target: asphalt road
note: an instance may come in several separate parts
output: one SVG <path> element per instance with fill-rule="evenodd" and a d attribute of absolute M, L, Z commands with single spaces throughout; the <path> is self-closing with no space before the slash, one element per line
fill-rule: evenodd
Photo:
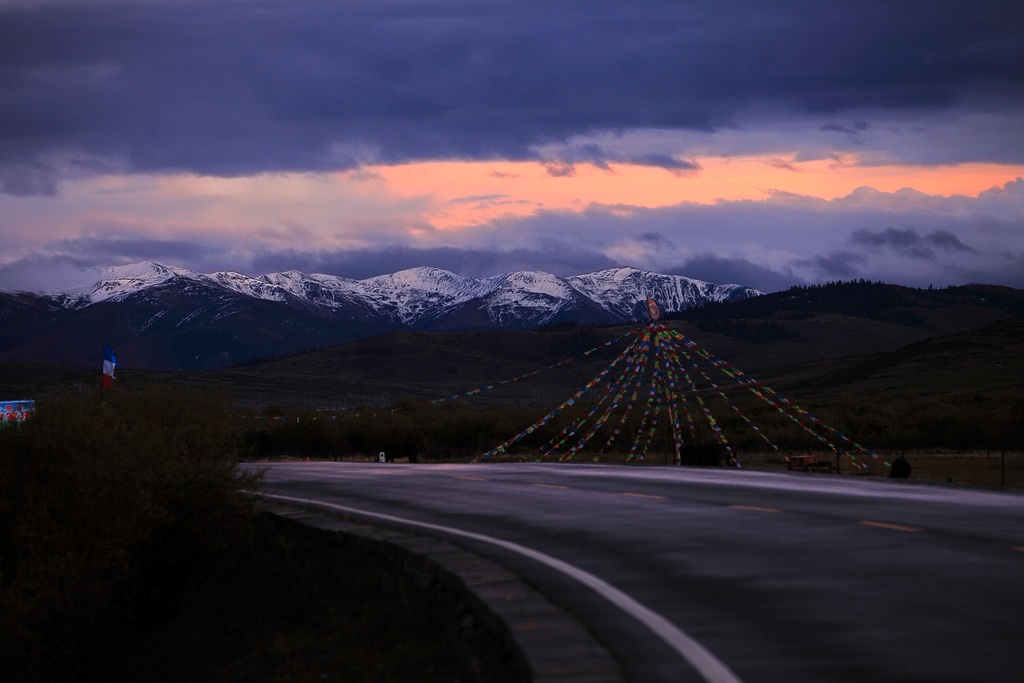
<path fill-rule="evenodd" d="M 262 490 L 418 524 L 418 532 L 444 536 L 513 570 L 587 625 L 620 663 L 629 681 L 803 682 L 1018 682 L 1024 679 L 1024 494 L 823 475 L 776 474 L 720 469 L 549 464 L 418 465 L 353 463 L 283 463 L 266 466 Z"/>

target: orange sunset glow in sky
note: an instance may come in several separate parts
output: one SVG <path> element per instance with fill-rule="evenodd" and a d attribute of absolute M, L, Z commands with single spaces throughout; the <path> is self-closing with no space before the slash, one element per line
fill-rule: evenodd
<path fill-rule="evenodd" d="M 798 285 L 859 278 L 919 286 L 986 282 L 1024 288 L 1024 26 L 1018 2 L 926 3 L 796 0 L 780 5 L 757 0 L 593 3 L 588 0 L 452 3 L 445 0 L 286 0 L 125 2 L 121 0 L 0 2 L 0 234 L 0 290 L 55 291 L 112 266 L 150 260 L 203 273 L 231 270 L 254 276 L 296 269 L 360 279 L 426 265 L 477 278 L 521 270 L 567 276 L 622 266 L 774 291 Z"/>
<path fill-rule="evenodd" d="M 859 166 L 854 158 L 795 162 L 778 157 L 700 159 L 700 171 L 675 174 L 662 169 L 614 164 L 608 170 L 585 164 L 576 165 L 570 175 L 553 177 L 545 165 L 533 162 L 432 162 L 366 169 L 372 178 L 397 197 L 426 198 L 429 207 L 421 217 L 439 229 L 456 229 L 487 222 L 501 216 L 525 216 L 540 210 L 580 210 L 592 204 L 655 208 L 684 203 L 713 204 L 720 201 L 761 200 L 778 193 L 829 199 L 845 196 L 861 186 L 891 193 L 907 187 L 926 194 L 947 196 L 958 195 L 973 196 L 1011 180 L 1020 169 L 1000 164 L 965 164 L 947 167 Z"/>

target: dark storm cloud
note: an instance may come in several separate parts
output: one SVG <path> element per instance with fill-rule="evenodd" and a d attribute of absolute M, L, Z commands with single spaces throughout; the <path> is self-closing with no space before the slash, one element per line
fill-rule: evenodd
<path fill-rule="evenodd" d="M 799 169 L 783 159 L 779 158 L 773 158 L 765 160 L 765 163 L 774 168 L 795 172 L 799 172 Z"/>
<path fill-rule="evenodd" d="M 151 259 L 169 261 L 173 263 L 191 263 L 208 255 L 211 249 L 210 243 L 204 243 L 188 240 L 170 240 L 131 236 L 109 236 L 101 237 L 88 236 L 71 239 L 59 240 L 49 246 L 55 253 L 73 254 L 80 260 L 94 261 L 98 264 L 107 263 L 111 261 L 124 262 L 131 262 Z"/>
<path fill-rule="evenodd" d="M 585 163 L 593 165 L 604 170 L 610 170 L 610 163 L 619 163 L 632 164 L 656 167 L 679 173 L 696 171 L 701 168 L 696 162 L 684 160 L 666 154 L 626 154 L 609 151 L 596 144 L 572 145 L 560 153 L 559 170 L 551 174 L 562 176 L 572 174 L 572 164 Z"/>
<path fill-rule="evenodd" d="M 97 262 L 89 258 L 78 258 L 66 255 L 55 255 L 33 254 L 26 257 L 0 265 L 0 290 L 40 292 L 62 291 L 81 283 L 83 271 L 98 266 Z M 110 261 L 104 260 L 102 265 L 107 265 Z"/>
<path fill-rule="evenodd" d="M 801 284 L 863 278 L 919 286 L 989 282 L 1024 288 L 1024 240 L 1020 210 L 1024 181 L 1016 180 L 982 193 L 979 197 L 937 197 L 904 190 L 893 193 L 859 190 L 846 197 L 828 200 L 779 194 L 768 201 L 720 202 L 714 205 L 684 204 L 659 208 L 593 206 L 582 212 L 540 212 L 531 216 L 498 222 L 496 229 L 523 239 L 560 234 L 566 242 L 537 248 L 537 252 L 562 249 L 587 257 L 592 254 L 620 254 L 626 261 L 609 265 L 627 265 L 688 276 L 716 283 L 735 283 L 770 292 Z M 929 229 L 890 227 L 896 214 L 907 226 L 928 225 Z M 574 273 L 552 270 L 557 275 Z"/>
<path fill-rule="evenodd" d="M 158 239 L 129 235 L 109 235 L 105 236 L 89 236 L 50 242 L 40 251 L 4 264 L 0 266 L 0 289 L 35 291 L 50 291 L 82 283 L 84 271 L 147 260 L 159 261 L 168 265 L 188 264 L 188 268 L 201 272 L 212 272 L 220 270 L 238 270 L 232 266 L 235 262 L 229 242 L 219 246 L 214 242 L 204 241 Z"/>
<path fill-rule="evenodd" d="M 796 275 L 789 269 L 777 272 L 765 266 L 743 258 L 728 258 L 704 254 L 689 259 L 679 266 L 666 269 L 667 273 L 680 275 L 719 284 L 739 284 L 765 292 L 781 291 L 797 284 L 808 284 L 808 282 Z"/>
<path fill-rule="evenodd" d="M 863 121 L 858 121 L 849 127 L 836 124 L 827 124 L 821 127 L 821 130 L 827 132 L 839 132 L 854 135 L 865 131 L 869 129 L 869 124 Z"/>
<path fill-rule="evenodd" d="M 368 249 L 308 252 L 299 250 L 263 252 L 254 258 L 249 269 L 252 274 L 297 270 L 309 273 L 326 273 L 354 279 L 362 279 L 421 266 L 442 268 L 467 277 L 488 277 L 507 272 L 522 271 L 538 271 L 563 275 L 580 274 L 618 265 L 600 253 L 583 249 L 523 248 L 505 250 L 449 247 L 424 248 L 393 245 Z"/>
<path fill-rule="evenodd" d="M 807 259 L 797 259 L 796 265 L 816 273 L 818 281 L 847 280 L 863 277 L 865 267 L 868 263 L 868 259 L 862 254 L 850 251 L 835 251 L 828 254 L 819 254 Z"/>
<path fill-rule="evenodd" d="M 936 249 L 948 252 L 956 252 L 977 253 L 974 249 L 966 245 L 953 233 L 941 230 L 922 235 L 913 227 L 897 229 L 891 227 L 879 232 L 871 232 L 867 230 L 857 230 L 851 236 L 851 242 L 855 245 L 876 249 L 889 249 L 903 256 L 932 260 L 936 258 Z"/>
<path fill-rule="evenodd" d="M 663 234 L 655 232 L 640 233 L 636 238 L 636 241 L 655 248 L 674 248 L 674 245 Z"/>
<path fill-rule="evenodd" d="M 58 179 L 109 169 L 241 175 L 257 172 L 351 168 L 367 161 L 396 162 L 424 159 L 536 159 L 538 145 L 567 142 L 575 135 L 645 128 L 712 131 L 736 125 L 738 114 L 754 115 L 761 109 L 797 115 L 813 112 L 835 115 L 837 129 L 857 131 L 870 112 L 914 112 L 969 106 L 995 114 L 1019 111 L 1024 74 L 1021 40 L 1024 22 L 1017 0 L 787 1 L 594 2 L 587 0 L 492 2 L 481 0 L 294 0 L 24 3 L 4 10 L 0 24 L 0 183 L 5 193 L 54 193 Z M 680 172 L 692 170 L 691 163 L 666 154 L 628 154 L 570 149 L 562 170 L 576 163 L 638 162 Z M 986 160 L 1011 160 L 1016 152 L 988 144 Z"/>

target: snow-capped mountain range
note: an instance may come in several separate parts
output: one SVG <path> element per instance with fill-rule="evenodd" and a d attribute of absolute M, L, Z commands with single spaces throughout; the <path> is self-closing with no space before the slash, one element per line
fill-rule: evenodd
<path fill-rule="evenodd" d="M 361 280 L 292 271 L 253 277 L 234 272 L 205 274 L 152 262 L 144 262 L 104 269 L 89 283 L 58 293 L 0 292 L 0 318 L 6 322 L 0 336 L 0 358 L 66 356 L 73 351 L 70 334 L 95 346 L 94 335 L 127 348 L 146 349 L 145 367 L 206 367 L 239 361 L 252 356 L 274 355 L 308 346 L 335 344 L 389 330 L 409 329 L 424 330 L 529 329 L 555 322 L 615 323 L 646 319 L 646 296 L 651 296 L 666 313 L 710 302 L 737 300 L 759 295 L 758 291 L 736 284 L 718 285 L 681 276 L 657 274 L 632 268 L 616 268 L 563 278 L 540 272 L 515 272 L 484 278 L 464 277 L 439 268 L 419 267 Z"/>
<path fill-rule="evenodd" d="M 608 322 L 632 320 L 644 315 L 646 296 L 652 296 L 665 311 L 677 311 L 711 301 L 726 301 L 752 297 L 761 293 L 736 284 L 718 285 L 681 276 L 657 274 L 633 268 L 617 268 L 564 278 L 541 272 L 514 272 L 487 278 L 464 277 L 439 268 L 419 267 L 361 280 L 292 271 L 252 277 L 235 272 L 201 273 L 148 261 L 103 269 L 96 282 L 58 294 L 66 307 L 80 308 L 103 301 L 121 301 L 151 288 L 176 281 L 220 288 L 256 299 L 305 304 L 328 311 L 361 308 L 391 322 L 414 326 L 442 318 L 470 301 L 479 300 L 495 325 L 518 327 L 548 323 L 587 300 L 608 312 Z"/>

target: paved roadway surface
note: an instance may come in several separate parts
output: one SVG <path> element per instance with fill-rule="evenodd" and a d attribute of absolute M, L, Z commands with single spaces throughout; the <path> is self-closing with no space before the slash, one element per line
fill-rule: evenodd
<path fill-rule="evenodd" d="M 804 682 L 872 681 L 1009 683 L 1024 680 L 1024 494 L 846 477 L 691 468 L 546 464 L 421 465 L 353 463 L 282 463 L 266 466 L 262 490 L 415 522 L 419 533 L 440 534 L 513 570 L 586 625 L 620 663 L 629 681 Z"/>

